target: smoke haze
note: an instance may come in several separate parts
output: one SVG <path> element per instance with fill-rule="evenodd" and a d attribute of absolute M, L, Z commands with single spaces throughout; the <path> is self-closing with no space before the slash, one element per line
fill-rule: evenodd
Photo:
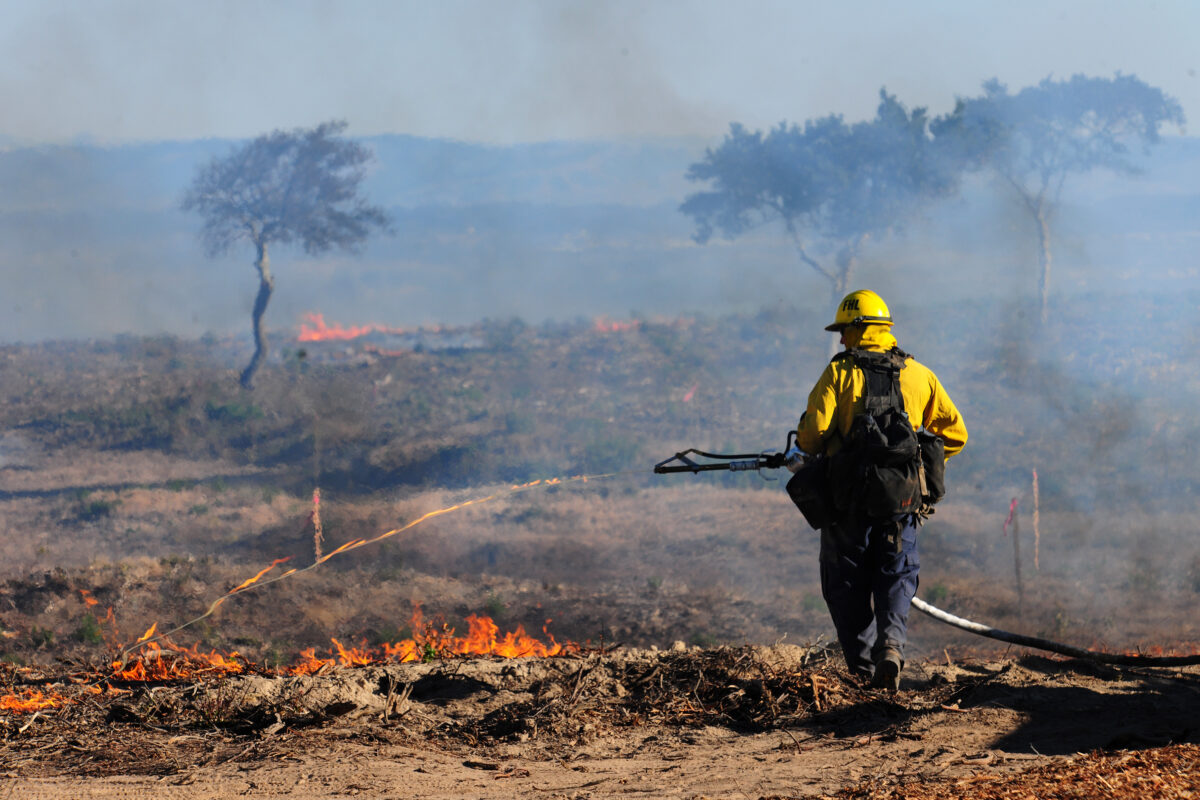
<path fill-rule="evenodd" d="M 310 256 L 289 247 L 271 251 L 277 287 L 266 316 L 278 367 L 307 312 L 321 312 L 330 324 L 403 326 L 522 319 L 550 341 L 559 327 L 582 340 L 592 317 L 705 318 L 707 345 L 683 328 L 652 329 L 641 344 L 670 375 L 624 375 L 621 347 L 585 343 L 563 355 L 541 341 L 536 355 L 605 365 L 676 411 L 650 441 L 740 451 L 781 444 L 823 362 L 830 285 L 803 264 L 777 224 L 699 246 L 679 205 L 695 187 L 684 176 L 736 119 L 752 129 L 835 114 L 857 121 L 873 114 L 881 84 L 907 104 L 943 114 L 992 74 L 1017 88 L 1053 75 L 1129 71 L 1177 96 L 1193 119 L 1200 118 L 1194 42 L 1200 6 L 1008 3 L 1005 15 L 942 1 L 893 8 L 852 4 L 671 2 L 359 3 L 110 3 L 100 16 L 78 3 L 12 3 L 0 39 L 0 102 L 7 111 L 0 133 L 0 343 L 166 335 L 190 341 L 210 332 L 246 350 L 256 284 L 251 247 L 207 260 L 196 237 L 199 221 L 178 208 L 197 167 L 257 134 L 343 117 L 376 154 L 362 195 L 392 214 L 395 235 L 373 237 L 359 255 Z M 972 443 L 952 464 L 952 505 L 926 529 L 933 562 L 982 569 L 994 577 L 1009 567 L 996 520 L 1014 496 L 1028 497 L 1031 469 L 1039 469 L 1050 562 L 1066 580 L 1121 586 L 1138 554 L 1174 581 L 1199 550 L 1186 539 L 1194 504 L 1191 403 L 1200 306 L 1200 139 L 1172 135 L 1138 161 L 1142 174 L 1071 176 L 1055 212 L 1050 328 L 1036 336 L 1037 238 L 1027 211 L 1001 186 L 980 177 L 897 233 L 865 246 L 850 283 L 875 289 L 892 304 L 900 343 L 939 373 L 969 422 Z M 523 395 L 497 399 L 506 414 L 455 419 L 421 445 L 450 455 L 431 474 L 461 480 L 479 439 L 501 429 L 536 452 L 523 467 L 532 478 L 617 456 L 651 464 L 596 371 L 535 361 L 520 366 Z M 294 356 L 269 402 L 311 402 L 297 418 L 352 418 L 366 436 L 385 436 L 337 399 L 366 400 L 343 387 L 303 399 Z M 526 399 L 551 388 L 578 417 L 536 424 L 584 438 L 590 460 L 564 461 L 553 437 L 537 436 Z M 437 382 L 442 398 L 399 387 L 390 372 L 371 385 L 407 414 L 420 405 L 435 420 L 446 396 L 466 406 L 479 387 Z M 212 378 L 212 403 L 188 387 L 180 392 L 202 430 L 251 412 Z M 369 455 L 385 460 L 409 445 L 404 432 Z M 752 584 L 761 564 L 748 556 L 731 573 Z M 709 354 L 728 344 L 742 353 L 718 364 Z M 110 403 L 127 401 L 124 372 Z M 564 373 L 579 385 L 550 385 Z"/>
<path fill-rule="evenodd" d="M 338 254 L 314 258 L 286 248 L 273 253 L 278 282 L 266 324 L 288 335 L 309 310 L 345 324 L 466 324 L 483 318 L 568 319 L 579 316 L 745 312 L 784 299 L 820 316 L 829 298 L 825 282 L 800 263 L 780 228 L 768 225 L 734 241 L 692 242 L 693 228 L 677 207 L 692 186 L 682 176 L 703 151 L 703 140 L 559 143 L 497 147 L 403 136 L 368 139 L 377 156 L 363 193 L 394 215 L 396 235 L 374 237 L 361 256 Z M 209 261 L 194 236 L 199 224 L 177 207 L 196 166 L 233 145 L 210 141 L 103 148 L 93 146 L 13 148 L 0 153 L 0 268 L 7 288 L 0 342 L 106 336 L 117 334 L 246 335 L 255 281 L 249 249 Z M 1073 294 L 1169 291 L 1197 277 L 1195 220 L 1200 216 L 1200 142 L 1172 137 L 1145 159 L 1140 176 L 1092 174 L 1068 183 L 1055 220 L 1053 292 L 1063 299 Z M 1026 212 L 998 186 L 978 178 L 905 231 L 868 246 L 854 279 L 903 304 L 931 293 L 939 299 L 975 297 L 982 279 L 993 296 L 1024 296 L 1036 286 L 1036 240 Z"/>

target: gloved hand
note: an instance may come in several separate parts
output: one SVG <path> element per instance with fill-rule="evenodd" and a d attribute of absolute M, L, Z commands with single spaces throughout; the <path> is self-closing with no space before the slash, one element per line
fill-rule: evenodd
<path fill-rule="evenodd" d="M 785 466 L 785 455 L 781 453 L 776 453 L 774 454 L 764 455 L 762 464 L 764 468 L 773 469 Z"/>
<path fill-rule="evenodd" d="M 788 468 L 790 472 L 795 473 L 804 465 L 808 457 L 806 453 L 798 448 L 797 446 L 793 445 L 783 455 L 784 466 Z"/>

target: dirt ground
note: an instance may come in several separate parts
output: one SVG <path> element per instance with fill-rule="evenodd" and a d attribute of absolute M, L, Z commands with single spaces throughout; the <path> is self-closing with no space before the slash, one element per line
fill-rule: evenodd
<path fill-rule="evenodd" d="M 911 665 L 895 696 L 855 685 L 825 650 L 792 646 L 700 649 L 680 646 L 668 651 L 622 650 L 548 659 L 479 659 L 370 666 L 289 678 L 261 675 L 137 686 L 110 681 L 101 695 L 82 694 L 70 705 L 38 715 L 3 719 L 1 796 L 39 798 L 254 797 L 597 798 L 632 796 L 702 798 L 985 796 L 980 786 L 1034 790 L 1037 797 L 1188 797 L 1200 788 L 1200 670 L 1117 669 L 1031 656 L 1002 661 Z M 1114 754 L 1129 756 L 1110 771 L 1128 782 L 1134 774 L 1129 758 L 1166 760 L 1149 768 L 1158 792 L 1108 790 L 1101 779 Z M 70 689 L 72 676 L 9 673 L 6 682 Z"/>
<path fill-rule="evenodd" d="M 327 550 L 467 501 L 490 498 L 278 583 L 239 595 L 179 633 L 180 644 L 243 654 L 239 674 L 138 681 L 114 677 L 109 662 L 114 644 L 128 644 L 154 621 L 163 629 L 199 617 L 211 602 L 283 555 L 302 567 L 315 559 L 311 497 L 275 490 L 269 470 L 155 453 L 40 449 L 16 433 L 1 438 L 0 501 L 6 559 L 0 566 L 0 696 L 57 695 L 63 703 L 37 711 L 0 710 L 0 797 L 45 798 L 231 797 L 545 798 L 664 797 L 699 798 L 1200 797 L 1200 670 L 1101 667 L 1002 648 L 914 615 L 910 659 L 899 694 L 889 696 L 854 684 L 827 647 L 831 631 L 816 579 L 816 537 L 800 529 L 783 493 L 680 482 L 654 487 L 625 477 L 518 492 L 506 486 L 454 491 L 434 488 L 347 497 L 329 491 L 322 504 Z M 1041 571 L 1028 574 L 1024 601 L 1015 595 L 1005 562 L 1012 552 L 991 518 L 966 497 L 946 505 L 923 533 L 922 595 L 959 614 L 1080 645 L 1126 650 L 1152 644 L 1189 652 L 1199 637 L 1192 592 L 1166 556 L 1129 566 L 1110 530 L 1191 530 L 1183 518 L 1096 521 L 1045 513 Z M 581 643 L 569 656 L 541 659 L 457 658 L 325 667 L 308 677 L 286 671 L 309 646 L 333 659 L 330 638 L 374 649 L 405 635 L 413 606 L 461 631 L 467 614 L 487 612 L 506 631 L 518 625 Z"/>

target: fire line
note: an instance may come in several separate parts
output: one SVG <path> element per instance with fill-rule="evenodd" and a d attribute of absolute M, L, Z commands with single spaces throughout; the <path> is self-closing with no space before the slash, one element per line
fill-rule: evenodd
<path fill-rule="evenodd" d="M 156 633 L 157 622 L 140 638 L 121 650 L 117 662 L 123 670 L 129 657 L 137 650 L 167 639 L 173 635 L 209 617 L 228 599 L 242 593 L 264 587 L 298 574 L 310 571 L 322 565 L 337 555 L 376 543 L 405 532 L 428 520 L 473 506 L 481 505 L 501 497 L 534 489 L 576 483 L 581 483 L 623 475 L 644 472 L 644 470 L 629 471 L 534 480 L 524 484 L 514 485 L 505 490 L 428 512 L 402 526 L 369 538 L 352 539 L 317 559 L 307 567 L 290 569 L 264 580 L 265 576 L 288 559 L 277 559 L 253 576 L 214 600 L 201 615 L 162 633 Z"/>

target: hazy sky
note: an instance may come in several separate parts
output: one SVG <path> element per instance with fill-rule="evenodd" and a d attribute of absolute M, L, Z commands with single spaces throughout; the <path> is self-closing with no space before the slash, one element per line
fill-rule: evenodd
<path fill-rule="evenodd" d="M 233 0 L 2 0 L 0 21 L 0 136 L 20 143 L 248 137 L 273 128 L 309 125 L 328 118 L 347 118 L 352 134 L 402 133 L 494 142 L 642 135 L 720 135 L 734 119 L 756 128 L 838 112 L 853 120 L 872 114 L 882 84 L 908 104 L 948 111 L 955 94 L 977 94 L 981 81 L 994 76 L 1016 89 L 1051 75 L 1131 73 L 1179 98 L 1190 120 L 1200 120 L 1200 1 L 1008 0 L 911 0 L 904 2 L 530 0 Z"/>

